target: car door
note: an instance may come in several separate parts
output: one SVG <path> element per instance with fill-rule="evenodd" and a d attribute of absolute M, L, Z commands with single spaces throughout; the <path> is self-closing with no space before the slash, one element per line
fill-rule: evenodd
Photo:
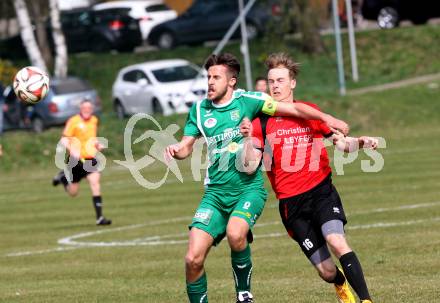
<path fill-rule="evenodd" d="M 238 15 L 238 4 L 234 1 L 217 1 L 208 4 L 206 9 L 203 13 L 203 23 L 200 27 L 204 41 L 214 40 L 221 39 L 236 19 Z"/>
<path fill-rule="evenodd" d="M 122 97 L 123 101 L 123 105 L 127 113 L 149 112 L 150 105 L 152 96 L 152 87 L 151 82 L 148 78 L 144 72 L 139 69 L 135 69 L 128 71 L 123 75 L 122 74 L 121 89 Z"/>
<path fill-rule="evenodd" d="M 135 77 L 137 88 L 136 93 L 133 97 L 133 101 L 136 108 L 136 112 L 148 113 L 152 113 L 152 105 L 153 91 L 154 89 L 151 81 L 147 75 L 141 70 L 136 70 Z"/>
<path fill-rule="evenodd" d="M 81 51 L 85 50 L 86 46 L 86 42 L 89 36 L 90 28 L 91 25 L 90 14 L 88 11 L 81 11 L 79 12 L 62 14 L 61 17 L 62 29 L 66 39 L 69 51 Z"/>
<path fill-rule="evenodd" d="M 205 26 L 206 18 L 207 16 L 203 13 L 210 5 L 204 2 L 195 2 L 197 3 L 186 12 L 173 21 L 171 21 L 176 32 L 178 36 L 178 40 L 181 42 L 196 42 L 205 41 L 206 32 L 203 27 Z"/>

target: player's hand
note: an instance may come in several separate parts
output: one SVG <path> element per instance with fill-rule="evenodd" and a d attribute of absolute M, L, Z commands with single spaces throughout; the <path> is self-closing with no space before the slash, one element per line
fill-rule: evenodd
<path fill-rule="evenodd" d="M 101 150 L 105 149 L 105 146 L 98 142 L 96 142 L 95 146 L 98 151 L 103 151 Z"/>
<path fill-rule="evenodd" d="M 81 158 L 80 151 L 78 150 L 70 150 L 70 154 L 69 152 L 71 158 L 77 159 L 79 160 Z"/>
<path fill-rule="evenodd" d="M 246 116 L 242 121 L 240 125 L 240 131 L 243 137 L 251 137 L 252 135 L 252 123 Z"/>
<path fill-rule="evenodd" d="M 164 153 L 164 157 L 167 162 L 170 162 L 180 150 L 181 149 L 180 144 L 175 144 L 167 146 Z"/>
<path fill-rule="evenodd" d="M 363 136 L 358 139 L 359 143 L 362 148 L 369 148 L 375 150 L 378 146 L 378 139 L 373 137 L 372 137 Z"/>
<path fill-rule="evenodd" d="M 340 131 L 345 135 L 348 135 L 349 131 L 349 127 L 347 123 L 342 120 L 340 120 L 330 115 L 326 115 L 324 119 L 324 122 L 332 129 L 336 129 Z"/>

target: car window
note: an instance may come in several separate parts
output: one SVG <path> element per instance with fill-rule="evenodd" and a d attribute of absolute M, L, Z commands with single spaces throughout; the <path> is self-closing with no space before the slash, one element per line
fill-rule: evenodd
<path fill-rule="evenodd" d="M 197 76 L 198 72 L 196 69 L 191 66 L 187 65 L 183 65 L 185 66 L 177 66 L 154 70 L 152 72 L 156 79 L 160 82 L 166 83 L 167 82 L 181 81 L 186 80 L 193 79 Z"/>
<path fill-rule="evenodd" d="M 146 12 L 152 13 L 150 12 L 170 11 L 170 8 L 163 4 L 158 4 L 156 5 L 151 5 L 146 7 Z"/>
<path fill-rule="evenodd" d="M 141 79 L 145 79 L 149 82 L 147 83 L 151 83 L 150 79 L 147 76 L 143 71 L 137 70 L 133 70 L 124 74 L 122 78 L 123 78 L 123 81 L 136 83 L 136 82 Z"/>
<path fill-rule="evenodd" d="M 95 11 L 95 20 L 97 23 L 110 21 L 119 18 L 128 16 L 128 14 L 130 10 L 130 8 L 113 8 L 109 9 L 99 10 Z"/>
<path fill-rule="evenodd" d="M 85 12 L 81 13 L 78 17 L 78 22 L 82 25 L 87 26 L 91 24 L 90 15 L 88 12 Z"/>
<path fill-rule="evenodd" d="M 52 84 L 50 88 L 55 94 L 65 94 L 79 92 L 90 90 L 92 89 L 89 84 L 85 81 L 80 79 L 66 79 L 59 82 Z"/>
<path fill-rule="evenodd" d="M 78 11 L 80 12 L 66 13 L 62 13 L 60 16 L 62 27 L 69 28 L 75 27 L 80 25 L 83 26 L 87 26 L 91 24 L 91 20 L 90 13 L 89 11 Z"/>
<path fill-rule="evenodd" d="M 66 14 L 61 14 L 60 18 L 62 25 L 62 27 L 73 27 L 77 25 L 78 23 L 78 19 L 79 13 L 70 13 Z"/>

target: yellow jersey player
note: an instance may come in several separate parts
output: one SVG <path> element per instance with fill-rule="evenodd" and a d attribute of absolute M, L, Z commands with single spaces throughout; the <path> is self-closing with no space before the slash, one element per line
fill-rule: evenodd
<path fill-rule="evenodd" d="M 80 113 L 70 118 L 67 122 L 60 142 L 69 151 L 69 159 L 65 170 L 60 171 L 53 179 L 53 185 L 56 186 L 62 184 L 69 195 L 73 197 L 77 195 L 79 190 L 79 182 L 85 177 L 88 181 L 91 189 L 93 204 L 96 214 L 96 225 L 110 225 L 112 222 L 104 217 L 102 211 L 102 201 L 100 185 L 100 173 L 98 169 L 98 162 L 95 154 L 103 148 L 97 139 L 98 118 L 93 115 L 94 108 L 93 103 L 89 100 L 83 100 L 80 105 Z M 65 172 L 68 172 L 67 176 Z"/>

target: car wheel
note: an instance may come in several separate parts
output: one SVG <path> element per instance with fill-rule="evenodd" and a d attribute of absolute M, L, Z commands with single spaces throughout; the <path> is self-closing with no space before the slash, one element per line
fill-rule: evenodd
<path fill-rule="evenodd" d="M 163 114 L 163 110 L 162 106 L 159 101 L 158 99 L 154 98 L 152 102 L 153 109 L 153 113 L 158 114 Z"/>
<path fill-rule="evenodd" d="M 31 124 L 31 128 L 33 132 L 38 133 L 42 133 L 45 127 L 43 119 L 42 119 L 39 117 L 34 117 L 32 120 Z"/>
<path fill-rule="evenodd" d="M 256 25 L 250 22 L 247 22 L 246 24 L 247 36 L 250 40 L 255 38 L 259 35 L 259 31 Z"/>
<path fill-rule="evenodd" d="M 396 27 L 399 25 L 400 19 L 399 14 L 395 8 L 391 7 L 383 7 L 379 12 L 377 19 L 379 27 L 384 29 L 388 29 Z"/>
<path fill-rule="evenodd" d="M 126 113 L 124 108 L 122 104 L 118 101 L 117 100 L 114 104 L 114 110 L 118 119 L 124 119 L 126 117 Z"/>
<path fill-rule="evenodd" d="M 175 45 L 175 38 L 173 34 L 171 32 L 165 31 L 159 35 L 157 42 L 158 47 L 162 49 L 170 49 L 174 47 Z"/>

